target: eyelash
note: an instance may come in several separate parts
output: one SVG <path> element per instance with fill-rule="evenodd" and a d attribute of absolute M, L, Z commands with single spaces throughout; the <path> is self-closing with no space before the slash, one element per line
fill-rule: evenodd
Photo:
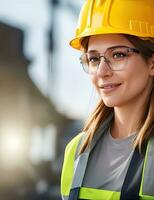
<path fill-rule="evenodd" d="M 112 56 L 113 58 L 118 55 L 120 55 L 120 59 L 122 57 L 126 57 L 128 55 L 122 52 L 116 52 L 112 54 L 114 55 Z M 122 56 L 121 57 L 121 55 L 122 55 Z"/>

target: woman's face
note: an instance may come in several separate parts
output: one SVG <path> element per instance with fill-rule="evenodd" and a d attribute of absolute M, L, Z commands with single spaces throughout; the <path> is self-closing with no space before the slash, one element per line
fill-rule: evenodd
<path fill-rule="evenodd" d="M 128 58 L 127 62 L 124 69 L 117 71 L 112 71 L 102 58 L 98 69 L 96 73 L 90 75 L 92 82 L 96 88 L 99 94 L 106 106 L 111 107 L 116 107 L 123 106 L 129 104 L 133 102 L 137 102 L 142 99 L 146 99 L 147 95 L 148 95 L 152 85 L 154 72 L 154 68 L 153 63 L 154 63 L 154 59 L 150 58 L 147 62 L 142 58 L 140 54 L 136 53 L 132 53 Z M 108 34 L 108 35 L 91 36 L 89 40 L 88 48 L 88 52 L 91 51 L 96 51 L 102 55 L 107 49 L 113 46 L 126 46 L 130 47 L 135 48 L 124 36 L 119 34 L 115 35 Z"/>

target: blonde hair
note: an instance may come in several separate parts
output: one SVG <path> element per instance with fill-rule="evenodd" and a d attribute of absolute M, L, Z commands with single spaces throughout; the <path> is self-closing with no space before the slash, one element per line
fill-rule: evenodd
<path fill-rule="evenodd" d="M 83 153 L 85 149 L 87 149 L 90 145 L 95 134 L 97 129 L 108 116 L 112 113 L 113 113 L 113 108 L 107 107 L 103 102 L 103 100 L 100 100 L 96 106 L 96 107 L 86 122 L 83 131 L 86 135 L 86 137 L 80 149 L 79 154 Z M 137 148 L 138 147 L 141 153 L 141 151 L 145 141 L 148 139 L 154 130 L 153 124 L 154 122 L 154 87 L 152 87 L 151 93 L 149 97 L 148 104 L 144 114 L 144 116 L 142 116 L 142 120 L 140 121 L 138 133 L 137 137 L 135 139 L 133 148 Z M 138 48 L 141 53 L 142 57 L 146 60 L 152 56 L 154 52 L 154 43 L 153 43 L 149 40 L 143 40 L 135 36 L 127 35 L 123 35 L 137 48 Z M 82 44 L 82 49 L 85 53 L 88 49 L 88 45 L 89 37 L 85 37 L 87 38 L 84 38 L 81 44 Z"/>

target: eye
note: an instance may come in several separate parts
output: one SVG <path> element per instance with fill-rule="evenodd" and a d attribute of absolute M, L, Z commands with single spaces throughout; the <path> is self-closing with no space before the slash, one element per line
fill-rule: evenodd
<path fill-rule="evenodd" d="M 127 53 L 125 52 L 113 52 L 112 57 L 112 58 L 116 60 L 120 60 L 126 57 L 127 57 Z"/>
<path fill-rule="evenodd" d="M 88 61 L 91 63 L 95 63 L 100 61 L 99 57 L 93 56 L 92 56 L 88 58 Z"/>

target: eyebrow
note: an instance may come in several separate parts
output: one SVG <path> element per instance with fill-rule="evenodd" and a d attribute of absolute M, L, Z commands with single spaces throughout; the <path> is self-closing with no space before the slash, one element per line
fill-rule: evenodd
<path fill-rule="evenodd" d="M 104 51 L 104 53 L 107 49 L 111 50 L 109 49 L 113 50 L 112 49 L 114 50 L 116 48 L 125 47 L 129 48 L 133 48 L 134 47 L 130 47 L 125 45 L 117 45 L 109 47 Z M 87 53 L 95 53 L 99 51 L 96 50 L 89 50 L 91 51 L 87 51 Z"/>

